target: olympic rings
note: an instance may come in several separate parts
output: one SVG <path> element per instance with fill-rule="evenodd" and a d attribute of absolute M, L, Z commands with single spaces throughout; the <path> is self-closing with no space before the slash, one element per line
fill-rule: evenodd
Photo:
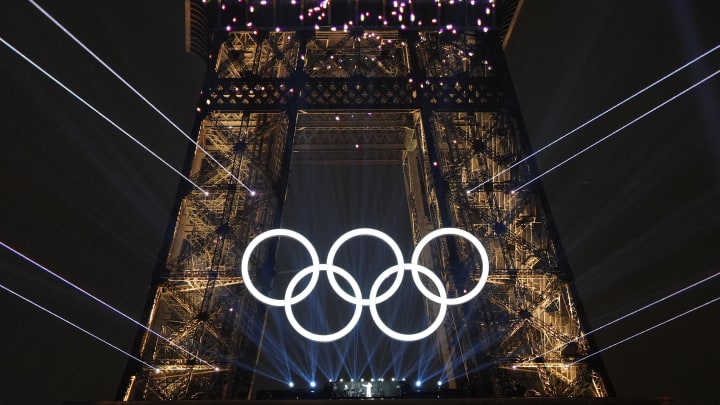
<path fill-rule="evenodd" d="M 405 263 L 401 250 L 395 241 L 386 234 L 378 230 L 367 228 L 360 228 L 348 232 L 339 237 L 331 247 L 325 264 L 321 264 L 314 246 L 303 236 L 297 232 L 285 229 L 276 229 L 264 232 L 251 241 L 244 252 L 241 263 L 241 273 L 248 291 L 261 302 L 271 306 L 284 307 L 289 323 L 299 334 L 310 340 L 321 342 L 331 342 L 346 336 L 358 323 L 364 306 L 368 306 L 375 323 L 381 331 L 391 338 L 402 341 L 417 341 L 430 335 L 440 327 L 446 314 L 448 305 L 457 305 L 466 303 L 479 295 L 487 280 L 489 271 L 489 260 L 486 251 L 480 241 L 471 233 L 455 228 L 444 228 L 433 231 L 420 240 L 412 254 L 411 263 Z M 423 248 L 433 239 L 445 235 L 455 235 L 468 240 L 480 253 L 482 264 L 482 274 L 476 286 L 465 295 L 454 298 L 448 298 L 442 281 L 434 272 L 418 263 Z M 300 242 L 307 250 L 311 258 L 312 264 L 294 275 L 287 287 L 283 299 L 273 299 L 260 292 L 251 280 L 249 270 L 250 257 L 255 248 L 263 241 L 274 236 L 288 236 Z M 385 324 L 378 313 L 377 305 L 387 300 L 398 291 L 402 282 L 404 271 L 410 269 L 414 283 L 422 295 L 440 305 L 436 320 L 422 332 L 407 334 L 396 332 Z M 398 263 L 383 271 L 372 284 L 369 297 L 364 299 L 357 282 L 346 270 L 332 264 L 335 256 L 341 245 L 350 239 L 359 236 L 373 236 L 386 242 L 393 252 Z M 328 280 L 334 292 L 342 299 L 355 306 L 355 310 L 349 323 L 336 332 L 324 335 L 311 332 L 299 324 L 291 307 L 308 297 L 317 284 L 321 270 L 327 272 Z M 419 272 L 428 277 L 438 290 L 438 294 L 431 293 L 421 281 Z M 336 272 L 347 281 L 353 291 L 353 295 L 348 294 L 338 283 L 335 277 Z M 306 288 L 297 295 L 293 296 L 296 285 L 309 274 L 311 278 Z M 378 295 L 381 284 L 395 272 L 395 280 L 387 291 Z"/>

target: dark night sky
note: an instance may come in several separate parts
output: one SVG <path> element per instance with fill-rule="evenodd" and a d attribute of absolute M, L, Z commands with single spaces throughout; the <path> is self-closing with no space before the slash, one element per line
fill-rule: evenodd
<path fill-rule="evenodd" d="M 0 199 L 0 239 L 137 319 L 145 302 L 151 272 L 167 228 L 178 177 L 6 48 L 0 47 L 0 83 L 4 96 L 0 110 L 0 171 L 4 190 Z M 720 79 L 715 78 L 542 179 L 590 324 L 595 328 L 718 271 L 717 234 L 720 224 Z M 715 20 L 720 11 L 713 2 L 693 1 L 526 1 L 506 53 L 532 144 L 539 148 L 720 42 Z M 44 1 L 42 5 L 182 127 L 190 129 L 203 72 L 202 62 L 183 51 L 183 12 L 180 2 L 134 2 Z M 64 400 L 113 399 L 127 359 L 121 354 L 4 292 L 0 292 L 2 318 L 0 403 L 17 403 L 22 398 L 49 405 Z M 185 140 L 28 4 L 19 1 L 0 4 L 0 35 L 83 96 L 179 168 L 185 153 Z M 618 396 L 670 395 L 680 403 L 713 399 L 719 359 L 716 303 L 607 351 L 602 355 Z M 127 351 L 131 346 L 135 327 L 4 250 L 0 254 L 0 283 L 84 326 Z M 714 55 L 592 124 L 538 157 L 538 167 L 545 169 L 610 132 L 720 67 L 720 55 Z M 595 334 L 601 349 L 718 296 L 720 281 L 716 279 Z"/>

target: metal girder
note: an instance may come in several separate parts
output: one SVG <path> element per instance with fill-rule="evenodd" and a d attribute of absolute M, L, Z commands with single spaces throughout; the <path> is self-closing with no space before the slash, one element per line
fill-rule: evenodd
<path fill-rule="evenodd" d="M 165 268 L 158 284 L 148 325 L 217 366 L 218 370 L 199 363 L 187 354 L 146 333 L 139 355 L 162 370 L 143 369 L 133 374 L 126 399 L 236 398 L 252 388 L 252 371 L 259 356 L 259 341 L 250 337 L 249 328 L 263 329 L 264 307 L 248 296 L 237 266 L 245 246 L 260 232 L 280 225 L 291 161 L 295 164 L 352 164 L 393 163 L 402 165 L 415 243 L 434 228 L 453 226 L 468 230 L 484 242 L 490 261 L 490 277 L 480 297 L 460 308 L 449 309 L 445 326 L 437 331 L 438 350 L 458 388 L 481 389 L 485 396 L 607 396 L 604 378 L 587 363 L 572 363 L 590 351 L 557 240 L 541 195 L 532 189 L 510 192 L 535 172 L 531 162 L 514 165 L 529 153 L 497 38 L 477 32 L 370 30 L 337 31 L 317 30 L 311 33 L 234 31 L 218 46 L 214 77 L 207 83 L 199 106 L 198 143 L 258 194 L 252 197 L 222 169 L 196 150 L 189 176 L 210 193 L 190 191 L 183 197 Z M 430 243 L 420 260 L 437 271 L 451 296 L 463 295 L 477 281 L 483 268 L 473 246 L 460 238 L 447 238 Z M 272 242 L 259 245 L 250 259 L 252 268 L 273 267 L 275 251 Z M 426 315 L 432 319 L 437 309 L 426 303 Z M 468 189 L 496 175 L 495 179 L 468 193 Z"/>
<path fill-rule="evenodd" d="M 383 31 L 347 32 L 339 31 L 322 31 L 316 32 L 313 38 L 308 42 L 305 56 L 306 60 L 304 72 L 310 77 L 325 77 L 348 78 L 354 76 L 360 76 L 369 78 L 406 76 L 409 71 L 406 42 L 399 39 L 398 31 Z"/>
<path fill-rule="evenodd" d="M 469 77 L 487 77 L 493 75 L 492 46 L 485 36 L 477 33 L 459 33 L 431 31 L 421 31 L 415 44 L 418 60 L 418 68 L 426 73 L 427 77 L 451 77 L 459 74 Z"/>
<path fill-rule="evenodd" d="M 408 139 L 414 139 L 413 113 L 406 111 L 363 113 L 337 112 L 330 111 L 314 112 L 303 110 L 298 113 L 295 139 L 293 146 L 293 164 L 400 164 L 403 154 L 408 148 Z"/>
<path fill-rule="evenodd" d="M 586 365 L 569 367 L 576 357 L 587 354 L 589 347 L 582 334 L 574 302 L 566 282 L 556 276 L 566 270 L 558 268 L 557 252 L 538 196 L 530 192 L 510 193 L 513 185 L 520 184 L 532 170 L 525 162 L 499 179 L 469 194 L 465 191 L 475 184 L 504 170 L 523 156 L 523 149 L 519 141 L 518 127 L 509 113 L 457 113 L 435 112 L 426 124 L 426 136 L 437 157 L 436 173 L 425 177 L 440 179 L 451 225 L 474 229 L 477 236 L 484 240 L 494 272 L 484 290 L 480 316 L 465 317 L 463 322 L 474 323 L 485 337 L 484 343 L 489 346 L 477 362 L 490 360 L 503 370 L 504 383 L 495 388 L 500 392 L 511 386 L 525 394 L 554 396 L 571 395 L 598 396 L 607 392 L 597 388 L 589 371 L 577 372 L 574 376 L 566 375 L 568 369 L 588 370 Z M 568 368 L 535 367 L 533 361 L 525 360 L 544 353 L 543 362 L 552 359 Z M 443 262 L 448 284 L 463 283 L 462 279 L 452 276 L 452 262 Z M 577 338 L 573 351 L 553 350 Z M 531 365 L 520 370 L 516 365 L 521 363 Z M 460 292 L 465 286 L 461 284 L 454 288 Z M 476 197 L 477 204 L 470 203 Z"/>
<path fill-rule="evenodd" d="M 286 77 L 294 71 L 299 50 L 299 44 L 293 32 L 270 32 L 260 36 L 251 31 L 234 31 L 228 33 L 227 39 L 221 44 L 218 53 L 215 69 L 219 78 L 266 77 Z"/>
<path fill-rule="evenodd" d="M 243 298 L 247 293 L 237 265 L 243 250 L 251 238 L 272 223 L 277 199 L 273 193 L 273 186 L 281 174 L 277 166 L 284 151 L 284 114 L 263 114 L 240 112 L 214 112 L 199 123 L 198 143 L 203 145 L 239 179 L 256 187 L 257 195 L 252 196 L 232 179 L 228 173 L 202 153 L 196 153 L 190 172 L 191 178 L 207 190 L 207 194 L 191 191 L 183 199 L 178 215 L 174 238 L 168 254 L 166 269 L 159 284 L 148 324 L 151 329 L 160 331 L 174 344 L 178 345 L 212 365 L 204 364 L 167 342 L 146 332 L 139 355 L 149 362 L 160 366 L 160 373 L 150 369 L 139 370 L 127 392 L 127 398 L 161 399 L 214 398 L 246 392 L 253 376 L 246 371 L 251 365 L 258 346 L 243 332 L 258 325 L 258 303 Z"/>
<path fill-rule="evenodd" d="M 417 109 L 426 104 L 436 110 L 495 111 L 500 110 L 502 97 L 498 83 L 495 79 L 486 77 L 474 78 L 459 75 L 447 78 L 429 77 L 420 81 L 407 77 L 391 77 L 369 78 L 355 76 L 348 78 L 319 77 L 308 77 L 300 83 L 291 79 L 275 79 L 253 78 L 244 80 L 230 79 L 221 80 L 215 87 L 207 89 L 205 101 L 201 108 L 212 111 L 234 111 L 247 109 L 257 111 L 286 111 L 295 99 L 301 109 L 325 109 L 329 108 L 378 111 L 382 110 Z"/>

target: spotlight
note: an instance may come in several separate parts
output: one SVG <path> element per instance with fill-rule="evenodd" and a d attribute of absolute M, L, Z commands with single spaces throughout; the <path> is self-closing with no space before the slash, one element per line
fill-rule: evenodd
<path fill-rule="evenodd" d="M 288 383 L 288 386 L 291 388 L 295 387 L 294 386 L 294 384 L 292 381 Z"/>
<path fill-rule="evenodd" d="M 437 383 L 438 387 L 442 385 L 442 381 L 438 381 Z"/>
<path fill-rule="evenodd" d="M 418 379 L 415 383 L 416 388 L 417 387 L 420 387 L 422 384 L 423 383 L 419 380 Z"/>
<path fill-rule="evenodd" d="M 315 388 L 316 386 L 316 382 L 314 381 L 312 381 L 309 383 L 311 388 Z"/>

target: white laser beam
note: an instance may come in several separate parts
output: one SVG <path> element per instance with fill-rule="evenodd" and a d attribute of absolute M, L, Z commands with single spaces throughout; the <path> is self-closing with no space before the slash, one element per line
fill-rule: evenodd
<path fill-rule="evenodd" d="M 211 367 L 215 367 L 213 365 L 182 347 L 173 342 L 167 338 L 151 329 L 98 298 L 92 294 L 66 279 L 40 264 L 31 258 L 19 251 L 8 245 L 4 242 L 0 240 L 0 245 L 33 265 L 49 274 L 90 298 L 119 315 L 154 335 L 182 352 L 191 356 L 197 360 Z"/>
<path fill-rule="evenodd" d="M 110 347 L 141 363 L 150 368 L 159 371 L 159 369 L 146 362 L 98 336 L 63 317 L 25 297 L 0 283 L 0 288 L 19 298 L 28 303 L 62 321 L 72 326 L 90 336 Z"/>
<path fill-rule="evenodd" d="M 583 338 L 588 336 L 616 323 L 632 316 L 657 304 L 665 301 L 673 297 L 711 280 L 720 275 L 720 271 L 703 279 L 702 279 L 654 301 L 618 318 L 594 329 L 587 332 L 582 335 L 534 357 L 528 361 L 533 361 L 550 353 L 564 347 L 568 344 L 576 342 Z"/>
<path fill-rule="evenodd" d="M 515 193 L 529 184 L 549 173 L 555 170 L 576 157 L 582 154 L 604 141 L 626 128 L 630 126 L 657 110 L 710 79 L 720 73 L 720 69 L 673 96 L 627 123 L 614 131 L 576 153 L 564 160 L 515 189 L 510 192 Z"/>
<path fill-rule="evenodd" d="M 209 193 L 194 182 L 146 146 L 136 138 L 105 115 L 45 70 L 20 51 L 5 40 L 4 38 L 0 37 L 0 41 L 7 47 L 50 79 L 102 118 L 133 141 L 139 146 L 192 185 L 206 195 Z"/>
<path fill-rule="evenodd" d="M 675 316 L 630 336 L 615 343 L 579 359 L 570 364 L 576 364 L 616 346 L 657 328 L 677 319 L 693 312 L 709 305 L 719 300 L 720 300 L 720 296 L 713 299 Z"/>
<path fill-rule="evenodd" d="M 176 124 L 159 109 L 105 62 L 57 20 L 33 0 L 27 0 L 54 24 L 111 73 L 144 102 L 182 135 L 190 141 L 212 161 L 225 172 L 234 180 L 254 196 L 254 191 L 245 184 L 228 169 L 223 165 Z"/>
<path fill-rule="evenodd" d="M 720 44 L 716 46 L 686 63 L 647 86 L 594 117 L 534 152 L 504 169 L 493 176 L 467 191 L 468 194 L 476 190 L 484 185 L 531 158 L 569 136 L 624 104 L 634 98 L 696 62 L 713 52 L 720 49 Z"/>

